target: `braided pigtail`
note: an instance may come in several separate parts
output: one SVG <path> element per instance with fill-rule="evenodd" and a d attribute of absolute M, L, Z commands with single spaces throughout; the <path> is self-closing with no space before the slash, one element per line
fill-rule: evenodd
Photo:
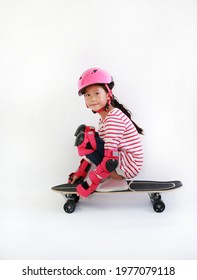
<path fill-rule="evenodd" d="M 115 96 L 113 95 L 111 103 L 112 106 L 119 109 L 129 118 L 136 128 L 138 132 L 138 133 L 143 135 L 143 129 L 141 128 L 133 121 L 131 115 L 132 117 L 132 113 L 127 109 L 122 105 L 124 104 L 119 103 L 119 102 Z"/>

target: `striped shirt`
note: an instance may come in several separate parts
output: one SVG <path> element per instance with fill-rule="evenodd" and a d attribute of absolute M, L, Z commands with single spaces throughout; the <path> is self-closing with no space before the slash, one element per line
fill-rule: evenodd
<path fill-rule="evenodd" d="M 119 166 L 121 170 L 125 173 L 126 178 L 133 178 L 138 174 L 141 169 L 143 162 L 143 150 L 141 140 L 139 135 L 134 125 L 128 117 L 118 108 L 115 108 L 111 111 L 110 111 L 104 120 L 100 119 L 99 124 L 99 128 L 98 132 L 101 139 L 105 142 L 104 147 L 106 149 L 118 150 L 119 154 Z"/>

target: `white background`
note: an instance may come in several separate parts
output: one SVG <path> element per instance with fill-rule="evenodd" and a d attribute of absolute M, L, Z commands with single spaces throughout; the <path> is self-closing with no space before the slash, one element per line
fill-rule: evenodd
<path fill-rule="evenodd" d="M 171 1 L 153 0 L 80 0 L 40 0 L 28 1 L 1 0 L 0 5 L 0 169 L 0 259 L 196 259 L 197 255 L 197 188 L 196 184 L 197 134 L 196 128 L 197 54 L 197 2 L 190 0 Z M 98 115 L 94 115 L 85 107 L 83 97 L 79 98 L 77 94 L 77 81 L 83 71 L 94 66 L 101 67 L 113 75 L 115 82 L 114 94 L 132 111 L 134 120 L 144 128 L 145 134 L 143 141 L 145 157 L 144 167 L 137 179 L 162 180 L 182 180 L 183 188 L 174 192 L 164 193 L 163 198 L 166 203 L 166 209 L 161 215 L 153 212 L 147 194 L 113 195 L 98 195 L 81 201 L 74 214 L 68 215 L 62 209 L 64 198 L 49 189 L 53 186 L 66 182 L 68 174 L 78 166 L 79 158 L 74 143 L 74 131 L 79 124 L 84 123 L 97 126 Z"/>

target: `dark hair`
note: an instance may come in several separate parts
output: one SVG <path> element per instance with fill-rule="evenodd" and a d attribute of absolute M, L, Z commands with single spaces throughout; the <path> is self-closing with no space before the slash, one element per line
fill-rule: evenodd
<path fill-rule="evenodd" d="M 136 128 L 138 132 L 138 133 L 143 135 L 144 133 L 143 134 L 143 129 L 141 128 L 133 121 L 131 116 L 132 116 L 131 110 L 130 112 L 127 108 L 126 108 L 122 105 L 124 104 L 120 104 L 116 97 L 113 94 L 112 98 L 111 105 L 114 107 L 119 109 L 129 118 Z"/>

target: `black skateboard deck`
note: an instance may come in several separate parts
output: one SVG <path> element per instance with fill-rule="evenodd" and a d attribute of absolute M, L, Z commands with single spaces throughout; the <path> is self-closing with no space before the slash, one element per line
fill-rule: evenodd
<path fill-rule="evenodd" d="M 123 193 L 146 192 L 148 193 L 153 206 L 153 209 L 157 212 L 163 212 L 165 208 L 165 205 L 161 198 L 161 192 L 169 191 L 174 190 L 181 187 L 182 183 L 179 181 L 155 181 L 127 180 L 127 184 L 129 185 L 129 189 L 128 190 L 110 191 L 96 191 L 92 194 L 102 194 Z M 54 191 L 58 192 L 64 196 L 66 197 L 67 201 L 64 205 L 64 208 L 65 212 L 70 213 L 74 212 L 76 205 L 79 200 L 80 197 L 77 195 L 76 188 L 79 183 L 80 182 L 73 184 L 64 184 L 52 187 L 51 189 Z"/>

